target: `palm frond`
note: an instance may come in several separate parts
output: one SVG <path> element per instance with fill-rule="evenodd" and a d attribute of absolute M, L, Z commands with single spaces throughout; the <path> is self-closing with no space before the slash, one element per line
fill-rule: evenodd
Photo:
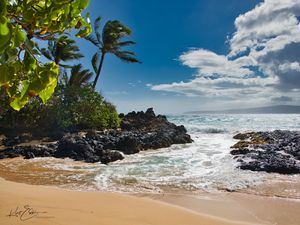
<path fill-rule="evenodd" d="M 135 56 L 136 54 L 134 52 L 130 51 L 121 51 L 122 54 L 126 54 L 131 56 Z"/>
<path fill-rule="evenodd" d="M 69 69 L 73 67 L 72 65 L 62 64 L 64 63 L 62 63 L 57 64 L 61 67 L 63 67 L 65 69 Z"/>
<path fill-rule="evenodd" d="M 100 43 L 98 42 L 96 38 L 92 35 L 90 35 L 84 38 L 87 40 L 97 47 L 98 47 Z"/>
<path fill-rule="evenodd" d="M 108 21 L 105 25 L 103 29 L 103 32 L 102 37 L 103 43 L 111 44 L 114 43 L 118 43 L 120 39 L 131 34 L 131 30 L 120 22 L 121 21 L 115 20 L 111 21 Z"/>
<path fill-rule="evenodd" d="M 68 83 L 68 85 L 72 86 L 75 82 L 76 84 L 76 80 L 79 73 L 82 68 L 82 65 L 81 64 L 78 64 L 74 65 L 71 69 L 71 73 Z"/>
<path fill-rule="evenodd" d="M 42 48 L 41 50 L 40 48 L 40 51 L 42 54 L 44 56 L 48 59 L 52 61 L 53 61 L 53 57 L 52 56 L 51 51 L 47 50 L 49 49 Z"/>
<path fill-rule="evenodd" d="M 131 45 L 135 45 L 137 43 L 133 41 L 124 41 L 122 42 L 118 42 L 118 46 L 123 47 Z"/>
<path fill-rule="evenodd" d="M 121 60 L 125 62 L 134 63 L 141 63 L 141 62 L 130 54 L 127 53 L 123 51 L 124 52 L 120 51 L 118 52 L 113 53 Z"/>
<path fill-rule="evenodd" d="M 66 35 L 62 35 L 57 39 L 48 41 L 48 49 L 41 49 L 41 53 L 47 58 L 52 61 L 56 62 L 59 66 L 61 63 L 61 61 L 65 61 L 64 62 L 76 60 L 83 57 L 83 55 L 78 51 L 80 51 L 78 46 L 77 46 L 75 41 L 71 39 Z"/>
<path fill-rule="evenodd" d="M 97 74 L 98 70 L 98 68 L 99 56 L 100 56 L 98 52 L 96 52 L 93 56 L 91 61 L 92 63 L 93 68 L 95 73 Z"/>
<path fill-rule="evenodd" d="M 79 75 L 78 81 L 78 85 L 82 86 L 87 85 L 90 81 L 90 80 L 93 76 L 94 74 L 87 69 L 82 71 L 81 71 Z"/>
<path fill-rule="evenodd" d="M 81 64 L 77 64 L 73 66 L 71 70 L 71 74 L 70 78 L 67 85 L 74 86 L 80 87 L 88 84 L 93 75 L 94 74 L 87 69 L 82 70 L 82 66 Z"/>
<path fill-rule="evenodd" d="M 94 23 L 94 29 L 98 43 L 101 43 L 102 42 L 101 37 L 102 36 L 100 30 L 99 32 L 100 27 L 101 17 L 97 17 Z"/>

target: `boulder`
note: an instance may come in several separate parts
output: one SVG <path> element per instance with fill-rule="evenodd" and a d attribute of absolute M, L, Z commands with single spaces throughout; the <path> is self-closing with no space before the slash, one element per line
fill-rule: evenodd
<path fill-rule="evenodd" d="M 116 149 L 126 154 L 133 154 L 137 153 L 142 149 L 139 137 L 135 137 L 133 134 L 129 133 L 126 134 L 128 135 L 124 135 L 119 138 L 116 144 Z"/>
<path fill-rule="evenodd" d="M 57 150 L 54 155 L 55 157 L 60 158 L 65 158 L 67 157 L 78 161 L 93 162 L 99 162 L 100 160 L 99 154 L 95 151 L 95 149 L 91 147 L 89 143 L 88 143 L 81 137 L 77 135 L 66 135 L 58 142 L 58 146 Z"/>

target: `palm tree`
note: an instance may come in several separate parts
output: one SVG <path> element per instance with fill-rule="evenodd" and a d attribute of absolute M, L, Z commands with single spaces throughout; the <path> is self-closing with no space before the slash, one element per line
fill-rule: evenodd
<path fill-rule="evenodd" d="M 71 69 L 71 73 L 70 77 L 67 81 L 66 84 L 70 86 L 74 86 L 78 87 L 87 86 L 89 83 L 89 81 L 93 75 L 94 74 L 87 69 L 82 70 L 82 64 L 76 64 L 78 65 L 74 65 Z"/>
<path fill-rule="evenodd" d="M 93 86 L 94 90 L 98 81 L 103 64 L 106 54 L 110 53 L 114 55 L 123 61 L 133 63 L 140 63 L 140 61 L 135 58 L 135 54 L 134 52 L 122 50 L 122 47 L 130 46 L 136 43 L 133 41 L 123 41 L 122 39 L 131 35 L 131 30 L 119 21 L 115 20 L 109 21 L 105 24 L 101 33 L 99 32 L 101 17 L 99 17 L 95 20 L 94 27 L 95 36 L 91 35 L 85 38 L 89 41 L 99 49 L 99 52 L 95 53 L 92 59 L 92 65 L 96 75 L 92 88 Z M 100 53 L 101 54 L 100 63 L 99 61 Z"/>
<path fill-rule="evenodd" d="M 61 61 L 67 62 L 70 61 L 79 59 L 83 57 L 83 55 L 79 53 L 79 47 L 77 46 L 76 45 L 74 40 L 70 39 L 69 38 L 68 36 L 64 35 L 57 39 L 48 41 L 48 49 L 44 48 L 40 49 L 41 53 L 48 59 L 55 62 L 58 65 L 62 67 L 70 67 L 61 63 Z"/>

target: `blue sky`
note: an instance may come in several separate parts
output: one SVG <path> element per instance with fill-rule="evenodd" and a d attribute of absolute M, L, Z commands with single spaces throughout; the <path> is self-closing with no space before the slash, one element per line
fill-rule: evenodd
<path fill-rule="evenodd" d="M 269 1 L 249 0 L 245 1 L 237 0 L 191 0 L 187 1 L 179 0 L 153 0 L 149 1 L 133 0 L 91 0 L 88 10 L 91 14 L 91 22 L 98 16 L 103 17 L 102 24 L 106 21 L 116 19 L 121 21 L 132 29 L 133 33 L 132 38 L 138 44 L 131 49 L 135 51 L 142 64 L 128 64 L 120 61 L 113 56 L 107 56 L 97 88 L 109 100 L 115 104 L 120 112 L 125 112 L 133 110 L 144 110 L 148 107 L 154 107 L 156 111 L 163 113 L 180 113 L 188 111 L 230 108 L 241 105 L 241 98 L 244 92 L 246 98 L 252 98 L 247 94 L 253 91 L 253 82 L 261 82 L 248 79 L 250 75 L 255 78 L 267 71 L 266 65 L 260 65 L 259 60 L 254 57 L 257 62 L 250 64 L 237 65 L 236 60 L 246 56 L 249 62 L 251 48 L 259 46 L 243 46 L 238 45 L 245 38 L 240 38 L 242 34 L 250 30 L 250 25 L 243 26 L 243 22 L 247 23 L 248 18 L 246 13 L 252 10 L 254 15 L 262 16 L 260 20 L 264 20 L 263 13 L 255 8 L 260 2 L 267 9 L 271 8 Z M 96 49 L 85 41 L 79 40 L 78 42 L 85 57 L 83 61 L 86 67 L 90 67 L 90 60 Z M 270 99 L 293 99 L 289 96 L 281 95 L 272 96 L 266 101 L 267 92 L 261 98 L 261 104 L 276 104 Z M 224 73 L 212 68 L 208 65 L 216 65 L 221 67 L 223 66 L 227 68 Z M 232 90 L 232 83 L 238 83 L 246 87 L 236 92 L 237 88 Z M 242 80 L 229 80 L 241 73 Z M 270 40 L 281 34 L 269 34 L 270 37 L 263 36 Z M 249 104 L 242 105 L 242 107 L 252 106 L 257 104 L 249 100 Z M 285 0 L 294 7 L 295 0 Z M 262 81 L 269 87 L 276 84 L 268 82 Z M 215 80 L 213 86 L 206 86 L 211 80 Z M 253 37 L 252 39 L 262 40 L 262 37 Z M 203 59 L 215 59 L 211 63 Z M 248 47 L 247 53 L 241 47 Z M 251 21 L 258 24 L 263 21 Z M 225 94 L 219 90 L 226 90 Z M 218 90 L 218 92 L 213 92 L 209 90 Z M 288 66 L 292 63 L 297 63 L 292 60 Z M 269 13 L 272 15 L 272 8 Z"/>

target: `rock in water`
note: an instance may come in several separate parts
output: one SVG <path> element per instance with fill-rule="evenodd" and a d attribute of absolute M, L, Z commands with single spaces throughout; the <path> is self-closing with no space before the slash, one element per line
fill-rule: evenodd
<path fill-rule="evenodd" d="M 272 172 L 284 174 L 295 174 L 300 173 L 300 131 L 282 131 L 278 130 L 271 132 L 254 132 L 236 135 L 234 138 L 242 140 L 233 146 L 232 145 L 233 150 L 231 152 L 240 163 L 240 168 L 245 170 L 260 171 Z"/>
<path fill-rule="evenodd" d="M 76 134 L 74 135 L 67 135 L 62 138 L 59 142 L 57 150 L 54 154 L 54 157 L 61 158 L 66 158 L 66 157 L 79 161 L 83 161 L 91 163 L 98 162 L 107 163 L 113 161 L 120 160 L 124 158 L 122 154 L 120 153 L 121 152 L 104 150 L 102 145 L 100 144 L 97 145 L 93 147 L 91 145 L 86 139 L 86 138 Z"/>
<path fill-rule="evenodd" d="M 172 123 L 167 120 L 166 116 L 160 115 L 156 116 L 152 108 L 148 108 L 146 112 L 132 112 L 122 117 L 121 128 L 124 131 L 130 131 L 134 133 L 139 137 L 141 145 L 143 150 L 150 148 L 154 148 L 155 149 L 164 147 L 168 147 L 173 144 L 178 144 L 191 143 L 192 141 L 190 135 L 188 135 L 186 130 L 184 126 L 178 126 Z"/>

